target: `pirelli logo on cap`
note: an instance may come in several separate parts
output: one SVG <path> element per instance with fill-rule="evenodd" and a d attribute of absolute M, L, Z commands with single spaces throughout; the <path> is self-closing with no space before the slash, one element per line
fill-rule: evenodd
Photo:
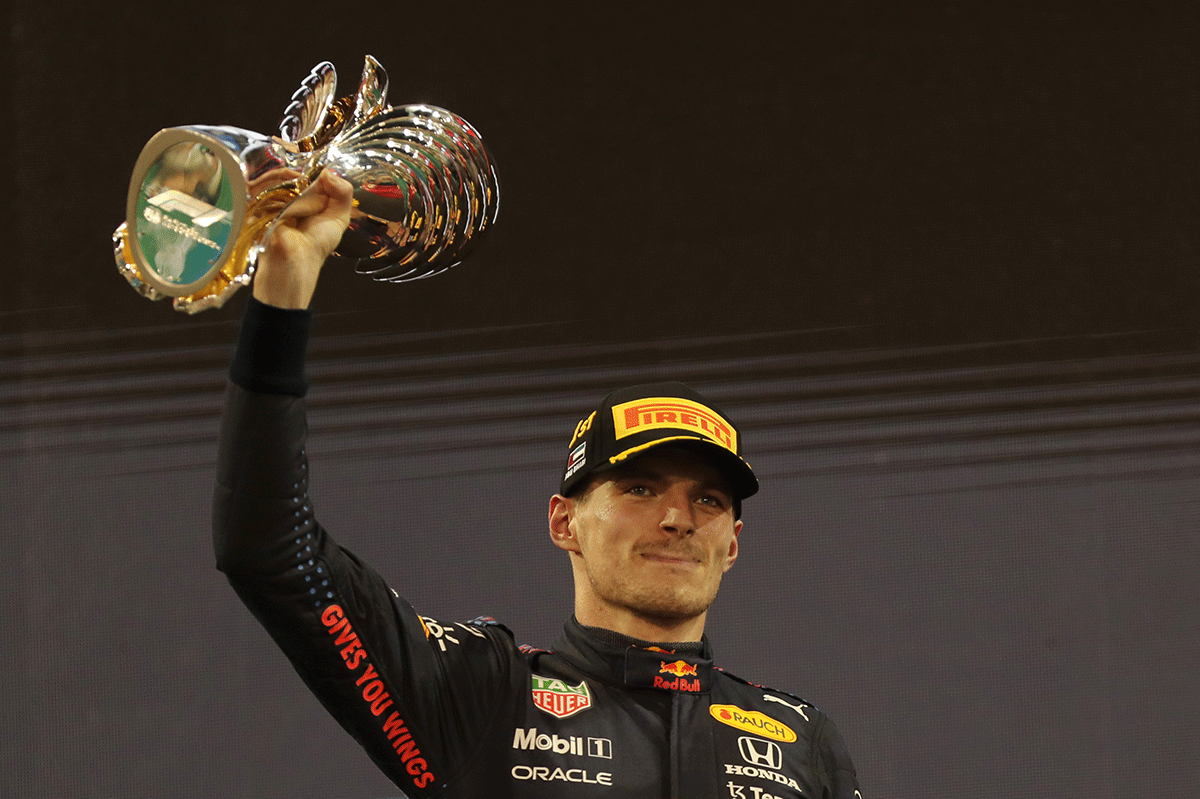
<path fill-rule="evenodd" d="M 732 425 L 711 409 L 699 403 L 678 397 L 656 397 L 640 399 L 616 405 L 612 409 L 615 432 L 615 438 L 619 440 L 630 435 L 653 429 L 685 429 L 693 431 L 733 452 L 737 453 L 737 435 Z"/>

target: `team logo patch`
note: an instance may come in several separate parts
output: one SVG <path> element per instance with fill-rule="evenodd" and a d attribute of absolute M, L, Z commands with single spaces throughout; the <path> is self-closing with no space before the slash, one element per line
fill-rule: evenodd
<path fill-rule="evenodd" d="M 697 665 L 681 660 L 671 662 L 660 661 L 659 674 L 654 675 L 653 686 L 660 689 L 683 692 L 698 693 L 702 691 L 704 686 L 699 678 Z M 673 675 L 676 679 L 669 680 L 662 677 L 663 673 Z M 688 675 L 696 679 L 687 679 Z"/>
<path fill-rule="evenodd" d="M 737 454 L 737 435 L 732 425 L 722 417 L 709 408 L 699 403 L 677 397 L 658 397 L 641 399 L 615 405 L 612 409 L 616 440 L 654 428 L 683 429 L 696 433 Z"/>
<path fill-rule="evenodd" d="M 534 703 L 540 710 L 558 718 L 566 718 L 592 707 L 592 699 L 586 681 L 574 686 L 570 686 L 561 680 L 532 675 L 532 695 Z"/>
<path fill-rule="evenodd" d="M 698 672 L 697 667 L 682 660 L 678 660 L 670 663 L 662 662 L 660 668 L 660 672 L 675 675 L 676 677 L 693 676 L 697 676 Z"/>
<path fill-rule="evenodd" d="M 797 735 L 789 726 L 758 711 L 749 711 L 732 705 L 714 704 L 710 706 L 710 713 L 715 720 L 734 728 L 786 743 L 797 741 Z"/>

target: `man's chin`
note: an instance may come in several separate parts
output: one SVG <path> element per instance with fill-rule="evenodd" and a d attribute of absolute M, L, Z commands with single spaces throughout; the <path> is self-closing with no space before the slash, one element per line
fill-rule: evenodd
<path fill-rule="evenodd" d="M 649 621 L 669 626 L 694 619 L 706 612 L 716 597 L 716 587 L 696 584 L 695 575 L 690 573 L 686 579 L 682 570 L 653 568 L 637 568 L 637 564 L 629 564 L 633 567 L 624 579 L 608 585 L 591 580 L 591 586 L 596 596 L 607 604 L 623 608 Z"/>
<path fill-rule="evenodd" d="M 712 602 L 712 597 L 682 596 L 677 594 L 670 596 L 645 596 L 628 603 L 628 607 L 640 616 L 657 623 L 674 624 L 691 620 L 706 612 Z"/>

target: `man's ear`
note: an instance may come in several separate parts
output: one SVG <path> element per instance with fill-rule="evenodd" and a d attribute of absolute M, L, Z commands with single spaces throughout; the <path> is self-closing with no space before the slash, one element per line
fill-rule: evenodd
<path fill-rule="evenodd" d="M 743 523 L 741 520 L 737 520 L 734 525 L 733 537 L 731 538 L 729 548 L 727 552 L 723 571 L 728 571 L 736 561 L 739 553 L 739 538 Z"/>
<path fill-rule="evenodd" d="M 548 524 L 550 536 L 553 543 L 561 549 L 571 552 L 580 552 L 580 547 L 571 524 L 575 509 L 575 500 L 559 494 L 550 497 L 548 513 Z"/>

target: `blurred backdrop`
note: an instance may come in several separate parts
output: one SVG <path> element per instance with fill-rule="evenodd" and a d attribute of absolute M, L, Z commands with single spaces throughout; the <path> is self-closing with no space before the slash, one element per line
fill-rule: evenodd
<path fill-rule="evenodd" d="M 377 799 L 399 795 L 318 706 L 212 566 L 208 512 L 221 393 L 244 298 L 190 319 L 136 295 L 114 269 L 109 236 L 122 217 L 129 174 L 142 146 L 159 128 L 201 122 L 273 132 L 293 90 L 319 60 L 333 61 L 349 94 L 369 52 L 390 72 L 392 103 L 426 102 L 452 109 L 480 129 L 498 164 L 502 198 L 497 226 L 464 264 L 432 280 L 392 287 L 331 267 L 315 302 L 309 449 L 318 517 L 426 615 L 448 620 L 496 615 L 524 642 L 547 646 L 570 611 L 569 569 L 542 521 L 575 423 L 613 386 L 678 377 L 711 394 L 741 425 L 764 491 L 747 504 L 741 556 L 709 618 L 718 662 L 739 675 L 802 695 L 835 717 L 855 758 L 866 797 L 1188 796 L 1200 779 L 1200 541 L 1200 308 L 1197 13 L 1184 2 L 1136 8 L 1059 1 L 986 10 L 952 0 L 912 9 L 884 3 L 778 4 L 328 4 L 171 6 L 138 1 L 73 8 L 19 1 L 9 13 L 4 131 L 11 235 L 0 304 L 1 576 L 12 597 L 0 627 L 11 653 L 0 667 L 0 795 L 7 797 L 254 797 L 258 799 Z"/>

